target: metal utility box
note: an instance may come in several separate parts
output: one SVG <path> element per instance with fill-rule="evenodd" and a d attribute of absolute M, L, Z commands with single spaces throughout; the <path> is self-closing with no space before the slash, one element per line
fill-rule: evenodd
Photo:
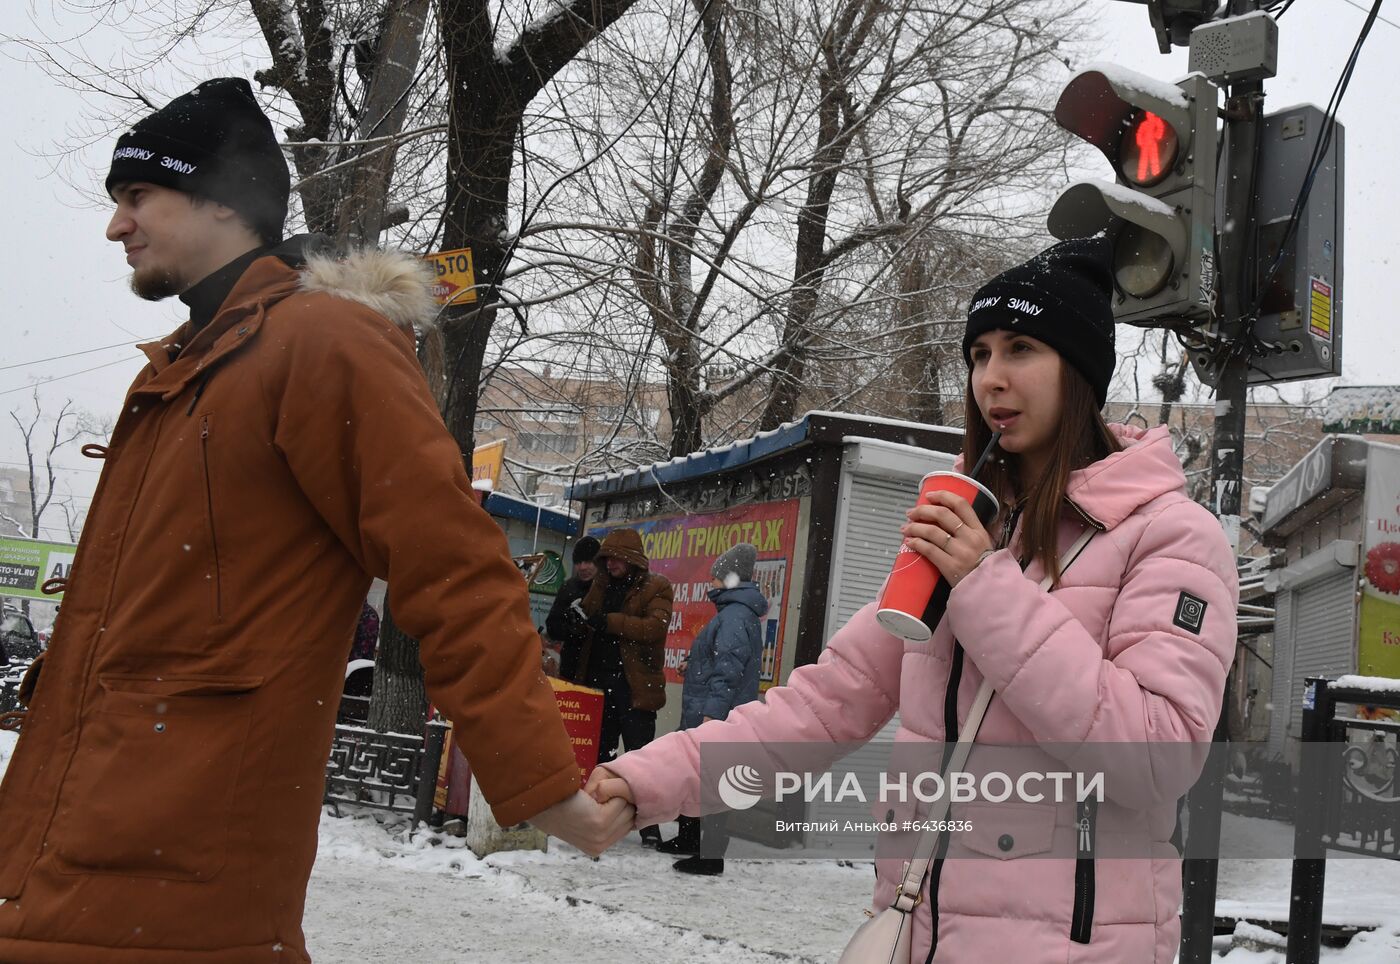
<path fill-rule="evenodd" d="M 1263 10 L 1204 23 L 1191 31 L 1188 70 L 1201 73 L 1221 85 L 1272 78 L 1277 74 L 1278 32 L 1277 22 Z"/>
<path fill-rule="evenodd" d="M 1257 183 L 1257 262 L 1262 299 L 1255 334 L 1261 341 L 1279 346 L 1282 351 L 1253 360 L 1249 381 L 1263 383 L 1340 375 L 1343 343 L 1344 128 L 1335 123 L 1327 150 L 1321 155 L 1305 205 L 1290 236 L 1288 226 L 1324 131 L 1324 112 L 1309 104 L 1275 112 L 1262 120 L 1260 151 L 1260 177 Z M 1284 255 L 1266 289 L 1262 287 L 1280 249 Z"/>
<path fill-rule="evenodd" d="M 1255 267 L 1260 311 L 1252 332 L 1257 343 L 1250 357 L 1249 383 L 1266 384 L 1340 375 L 1343 346 L 1344 126 L 1334 124 L 1325 150 L 1318 154 L 1325 134 L 1324 113 L 1314 105 L 1301 105 L 1274 112 L 1262 119 L 1255 193 Z M 1199 378 L 1213 386 L 1220 375 L 1208 352 L 1192 352 L 1191 359 Z M 1305 189 L 1309 190 L 1301 209 L 1297 206 Z"/>

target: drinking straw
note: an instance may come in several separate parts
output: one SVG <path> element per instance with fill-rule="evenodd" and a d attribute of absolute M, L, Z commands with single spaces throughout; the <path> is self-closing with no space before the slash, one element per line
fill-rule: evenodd
<path fill-rule="evenodd" d="M 997 445 L 1001 436 L 1001 432 L 993 432 L 989 442 L 977 460 L 969 475 L 975 480 L 994 449 Z"/>

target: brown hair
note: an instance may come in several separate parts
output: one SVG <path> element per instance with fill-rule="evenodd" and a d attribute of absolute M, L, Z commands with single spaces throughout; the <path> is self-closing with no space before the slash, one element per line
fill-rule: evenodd
<path fill-rule="evenodd" d="M 995 525 L 1005 524 L 1016 507 L 1021 508 L 1021 561 L 1038 560 L 1057 586 L 1060 578 L 1057 536 L 1070 474 L 1122 449 L 1100 412 L 1092 387 L 1080 372 L 1062 359 L 1060 444 L 1055 447 L 1041 479 L 1030 492 L 1024 490 L 1020 480 L 1019 459 L 1012 453 L 998 453 L 988 460 L 979 474 L 979 481 L 996 494 L 1003 504 Z M 970 372 L 966 389 L 966 427 L 963 446 L 964 466 L 972 466 L 991 440 L 992 431 L 982 417 L 973 396 Z"/>

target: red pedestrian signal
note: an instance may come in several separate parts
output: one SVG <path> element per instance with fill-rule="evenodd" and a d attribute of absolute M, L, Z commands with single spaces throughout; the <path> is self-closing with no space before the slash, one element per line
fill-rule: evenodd
<path fill-rule="evenodd" d="M 1125 135 L 1120 157 L 1121 173 L 1124 178 L 1138 186 L 1148 186 L 1158 183 L 1170 172 L 1176 161 L 1179 143 L 1174 129 L 1158 114 L 1144 110 L 1137 113 Z"/>

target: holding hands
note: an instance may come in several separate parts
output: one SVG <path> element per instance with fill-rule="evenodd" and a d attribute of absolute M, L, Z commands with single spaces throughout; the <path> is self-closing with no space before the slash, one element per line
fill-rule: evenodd
<path fill-rule="evenodd" d="M 955 493 L 935 490 L 927 495 L 926 500 L 906 512 L 909 521 L 900 529 L 907 544 L 934 564 L 951 585 L 955 586 L 979 564 L 986 553 L 995 548 L 993 541 L 968 501 Z"/>
<path fill-rule="evenodd" d="M 598 856 L 632 830 L 636 808 L 631 805 L 630 789 L 626 798 L 616 795 L 609 799 L 597 797 L 580 789 L 573 795 L 530 818 L 529 822 L 547 834 L 562 839 L 591 856 Z M 589 780 L 589 788 L 593 787 L 593 780 Z M 625 786 L 626 781 L 615 780 Z"/>

